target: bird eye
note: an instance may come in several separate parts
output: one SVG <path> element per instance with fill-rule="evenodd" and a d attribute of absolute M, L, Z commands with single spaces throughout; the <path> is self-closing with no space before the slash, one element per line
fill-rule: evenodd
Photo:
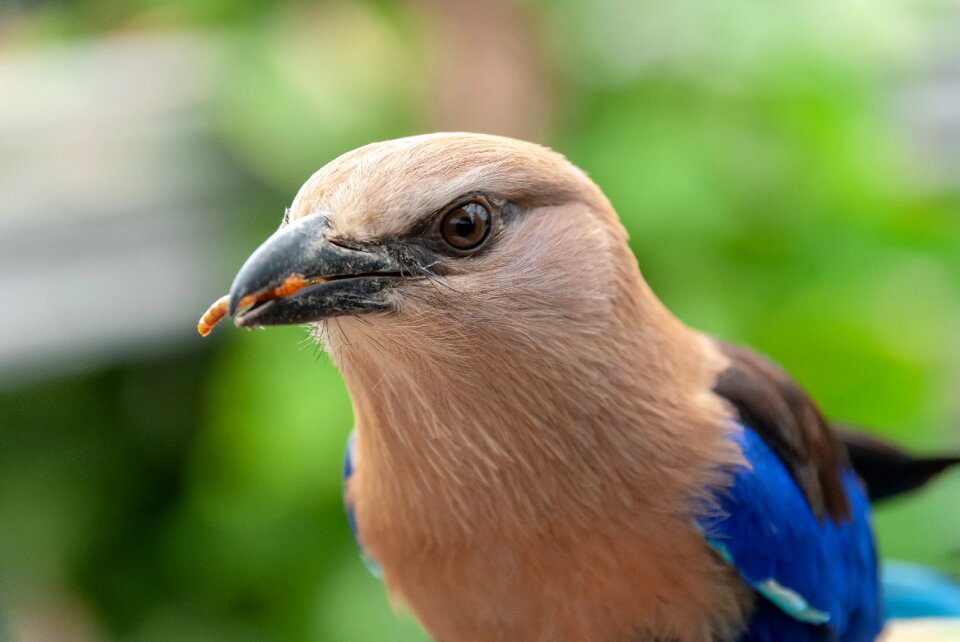
<path fill-rule="evenodd" d="M 455 207 L 444 214 L 441 224 L 441 232 L 445 241 L 454 248 L 462 251 L 475 249 L 485 241 L 489 233 L 491 216 L 489 210 L 482 203 L 472 201 Z"/>

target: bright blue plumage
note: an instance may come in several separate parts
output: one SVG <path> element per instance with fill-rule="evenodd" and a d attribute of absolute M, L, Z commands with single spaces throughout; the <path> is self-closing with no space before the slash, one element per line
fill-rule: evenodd
<path fill-rule="evenodd" d="M 355 440 L 355 432 L 352 432 L 348 439 L 344 456 L 343 469 L 343 478 L 344 494 L 346 491 L 346 486 L 353 473 L 354 464 L 353 463 L 353 451 Z M 346 515 L 351 532 L 355 540 L 359 543 L 355 516 L 354 511 L 350 503 L 344 495 L 344 503 Z"/>
<path fill-rule="evenodd" d="M 767 598 L 758 598 L 759 607 L 742 642 L 766 642 L 830 640 L 841 642 L 865 642 L 874 640 L 882 626 L 875 551 L 869 517 L 869 504 L 859 481 L 851 470 L 844 471 L 843 483 L 851 504 L 851 518 L 837 525 L 828 519 L 820 523 L 813 514 L 805 498 L 781 461 L 754 431 L 744 428 L 740 444 L 750 467 L 737 469 L 732 487 L 719 497 L 719 516 L 701 522 L 711 545 L 734 565 L 745 582 L 779 603 L 780 608 L 773 607 Z"/>

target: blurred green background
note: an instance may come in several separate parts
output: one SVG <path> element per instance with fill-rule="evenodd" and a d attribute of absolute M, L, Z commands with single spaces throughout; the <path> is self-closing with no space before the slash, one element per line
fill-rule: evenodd
<path fill-rule="evenodd" d="M 866 426 L 919 452 L 960 448 L 960 40 L 960 4 L 951 1 L 543 0 L 382 0 L 329 2 L 229 0 L 3 0 L 0 4 L 0 512 L 0 640 L 242 640 L 425 641 L 414 622 L 392 613 L 381 585 L 365 572 L 341 515 L 339 465 L 352 420 L 349 400 L 336 371 L 299 328 L 243 333 L 225 325 L 203 342 L 193 328 L 205 306 L 225 291 L 239 263 L 274 228 L 305 177 L 336 155 L 373 140 L 436 130 L 479 130 L 550 143 L 588 171 L 619 208 L 648 281 L 672 309 L 697 328 L 763 349 L 810 388 L 830 416 Z M 884 557 L 921 561 L 960 574 L 960 475 L 954 472 L 926 490 L 878 510 L 876 521 Z"/>

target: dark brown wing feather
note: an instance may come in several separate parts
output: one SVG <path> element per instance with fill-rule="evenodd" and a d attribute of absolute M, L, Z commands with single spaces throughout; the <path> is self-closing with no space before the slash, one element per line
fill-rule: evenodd
<path fill-rule="evenodd" d="M 831 428 L 838 440 L 844 444 L 849 454 L 851 465 L 866 485 L 870 501 L 880 501 L 913 490 L 922 486 L 934 477 L 952 466 L 960 465 L 960 455 L 948 456 L 916 457 L 886 442 L 841 425 L 831 424 Z"/>
<path fill-rule="evenodd" d="M 818 408 L 804 390 L 780 368 L 767 359 L 743 347 L 717 341 L 718 346 L 731 363 L 720 375 L 714 387 L 715 392 L 729 401 L 737 411 L 741 421 L 755 431 L 782 461 L 803 492 L 814 514 L 821 520 L 828 516 L 837 522 L 850 516 L 850 505 L 841 480 L 841 467 L 849 462 L 844 445 L 837 442 Z"/>

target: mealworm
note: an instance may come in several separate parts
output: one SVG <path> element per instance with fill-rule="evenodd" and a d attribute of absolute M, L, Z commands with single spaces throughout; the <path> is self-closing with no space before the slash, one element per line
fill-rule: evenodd
<path fill-rule="evenodd" d="M 302 274 L 293 274 L 288 277 L 278 286 L 264 291 L 258 294 L 248 295 L 242 298 L 238 305 L 238 309 L 244 309 L 256 304 L 289 296 L 295 293 L 307 284 Z M 215 326 L 227 315 L 229 307 L 229 295 L 224 295 L 215 301 L 200 318 L 197 327 L 198 333 L 204 337 L 208 336 Z"/>
<path fill-rule="evenodd" d="M 224 295 L 213 303 L 202 316 L 199 321 L 197 327 L 198 332 L 203 338 L 210 334 L 216 324 L 227 314 L 229 303 L 229 295 Z"/>

